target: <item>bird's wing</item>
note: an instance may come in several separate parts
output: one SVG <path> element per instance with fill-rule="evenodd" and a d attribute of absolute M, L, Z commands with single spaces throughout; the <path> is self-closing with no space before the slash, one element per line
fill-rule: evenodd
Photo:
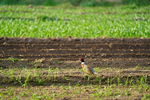
<path fill-rule="evenodd" d="M 95 74 L 96 74 L 95 70 L 91 67 L 89 67 L 89 69 L 90 73 Z"/>
<path fill-rule="evenodd" d="M 87 73 L 92 74 L 96 74 L 96 73 L 93 68 L 87 65 L 85 65 L 86 71 Z"/>

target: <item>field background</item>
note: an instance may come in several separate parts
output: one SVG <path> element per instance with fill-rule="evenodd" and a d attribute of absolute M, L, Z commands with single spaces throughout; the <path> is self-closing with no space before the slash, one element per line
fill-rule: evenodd
<path fill-rule="evenodd" d="M 149 47 L 150 43 L 150 0 L 0 0 L 0 75 L 0 100 L 110 100 L 114 99 L 121 100 L 150 100 L 150 62 L 149 57 L 150 51 Z M 93 66 L 98 75 L 92 76 L 88 76 L 83 73 L 78 58 L 84 55 L 89 65 Z M 65 52 L 67 60 L 55 60 L 49 59 L 50 57 L 59 58 L 64 57 Z M 100 38 L 98 42 L 92 38 Z M 45 58 L 41 56 L 49 53 Z M 36 39 L 38 38 L 51 38 L 49 39 Z M 94 52 L 98 52 L 97 56 Z M 114 58 L 110 58 L 113 54 Z M 51 53 L 58 54 L 57 56 Z M 70 44 L 74 42 L 75 40 L 75 44 Z M 122 39 L 124 38 L 130 38 L 128 39 Z M 118 41 L 116 46 L 116 40 Z M 108 61 L 107 57 L 110 57 Z M 83 38 L 88 38 L 87 40 Z M 117 55 L 115 60 L 115 55 Z"/>
<path fill-rule="evenodd" d="M 68 3 L 63 3 L 56 6 L 38 6 L 33 2 L 34 3 L 30 3 L 34 5 L 25 4 L 29 6 L 21 5 L 19 5 L 17 1 L 17 5 L 11 4 L 8 3 L 8 6 L 4 5 L 0 6 L 0 36 L 3 37 L 27 37 L 44 38 L 48 38 L 53 37 L 51 38 L 66 37 L 91 38 L 104 37 L 122 38 L 126 38 L 141 37 L 146 38 L 150 37 L 150 29 L 149 31 L 150 23 L 150 7 L 149 5 L 145 5 L 144 1 L 142 2 L 135 0 L 137 2 L 132 2 L 127 5 L 127 4 L 114 5 L 106 6 L 100 6 L 90 7 L 88 6 L 84 7 L 80 5 L 78 6 L 74 6 Z M 144 5 L 138 5 L 137 1 L 138 2 L 139 2 Z M 4 1 L 0 4 L 5 4 Z M 148 4 L 149 2 L 145 3 Z"/>

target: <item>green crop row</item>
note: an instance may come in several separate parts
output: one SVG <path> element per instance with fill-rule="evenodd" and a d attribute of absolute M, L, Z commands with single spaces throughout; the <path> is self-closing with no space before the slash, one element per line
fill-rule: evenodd
<path fill-rule="evenodd" d="M 137 7 L 133 5 L 131 6 L 127 6 L 105 7 L 86 8 L 78 7 L 70 7 L 66 8 L 62 6 L 55 7 L 33 6 L 0 6 L 0 37 L 26 37 L 47 38 L 67 37 L 88 38 L 106 37 L 119 38 L 129 38 L 138 37 L 149 38 L 150 36 L 150 11 L 149 6 L 145 7 Z"/>
<path fill-rule="evenodd" d="M 74 6 L 109 6 L 121 4 L 133 4 L 138 6 L 142 6 L 149 5 L 150 3 L 150 1 L 148 0 L 114 0 L 114 2 L 110 2 L 109 0 L 1 0 L 0 3 L 0 5 L 12 5 L 21 4 L 26 5 L 30 4 L 37 5 L 54 5 L 52 6 L 60 4 L 68 3 Z"/>

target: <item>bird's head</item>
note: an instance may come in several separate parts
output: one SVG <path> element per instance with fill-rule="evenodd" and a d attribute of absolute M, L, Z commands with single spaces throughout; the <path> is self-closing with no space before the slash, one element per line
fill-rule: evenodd
<path fill-rule="evenodd" d="M 83 62 L 84 62 L 84 58 L 80 58 L 80 61 Z"/>

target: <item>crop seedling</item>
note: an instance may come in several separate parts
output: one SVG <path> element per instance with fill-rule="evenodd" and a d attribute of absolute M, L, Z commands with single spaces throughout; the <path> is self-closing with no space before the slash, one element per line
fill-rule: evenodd
<path fill-rule="evenodd" d="M 142 99 L 143 100 L 149 100 L 150 98 L 150 94 L 147 94 L 143 96 Z"/>
<path fill-rule="evenodd" d="M 17 58 L 10 57 L 6 60 L 12 61 L 13 63 L 19 61 L 19 59 Z"/>

